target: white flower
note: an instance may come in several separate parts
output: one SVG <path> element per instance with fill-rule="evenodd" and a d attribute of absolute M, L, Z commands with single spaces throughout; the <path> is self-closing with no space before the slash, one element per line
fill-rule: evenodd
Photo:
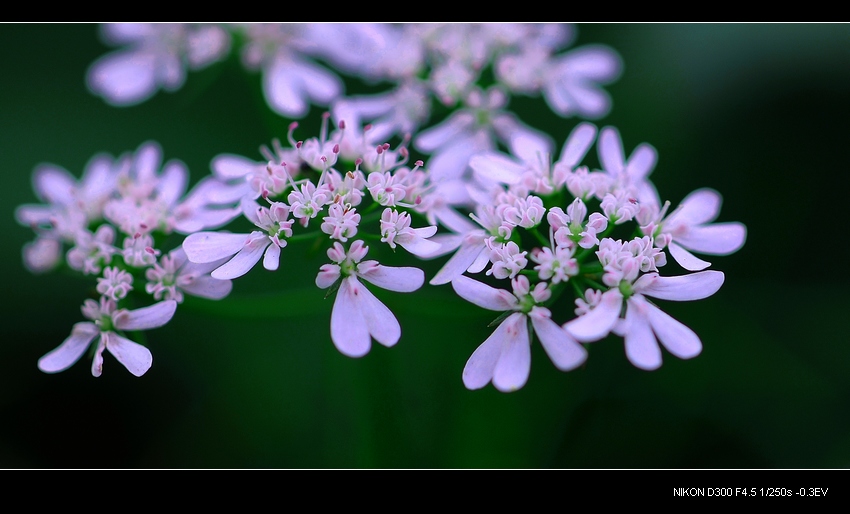
<path fill-rule="evenodd" d="M 66 259 L 70 268 L 86 274 L 99 274 L 103 266 L 110 264 L 114 254 L 118 253 L 118 249 L 113 246 L 115 238 L 115 230 L 110 224 L 101 224 L 94 234 L 85 229 L 80 229 L 75 239 L 75 245 L 67 253 Z"/>
<path fill-rule="evenodd" d="M 26 268 L 31 272 L 36 274 L 45 273 L 55 268 L 62 259 L 61 250 L 61 242 L 50 237 L 42 237 L 38 236 L 35 240 L 25 244 L 22 250 L 23 260 Z"/>
<path fill-rule="evenodd" d="M 486 242 L 490 250 L 489 258 L 492 263 L 492 267 L 485 274 L 492 275 L 498 279 L 510 278 L 513 279 L 527 264 L 527 251 L 521 251 L 518 245 L 514 242 L 510 240 L 507 244 L 493 243 L 492 239 L 488 239 Z"/>
<path fill-rule="evenodd" d="M 115 190 L 118 173 L 118 165 L 113 158 L 105 154 L 98 154 L 91 158 L 85 167 L 82 178 L 78 181 L 64 168 L 50 164 L 41 164 L 33 172 L 33 186 L 36 196 L 47 204 L 27 204 L 19 206 L 15 212 L 16 219 L 22 225 L 31 227 L 41 235 L 68 242 L 73 242 L 80 231 L 86 229 L 90 223 L 102 219 L 104 204 L 108 201 Z"/>
<path fill-rule="evenodd" d="M 183 293 L 209 299 L 220 299 L 226 297 L 232 289 L 232 281 L 228 279 L 216 279 L 209 274 L 225 262 L 227 258 L 201 264 L 189 262 L 185 252 L 182 247 L 177 247 L 168 254 L 162 257 L 159 262 L 146 270 L 147 283 L 144 289 L 157 300 L 174 300 L 180 304 L 184 299 Z"/>
<path fill-rule="evenodd" d="M 419 228 L 410 228 L 411 219 L 409 214 L 405 212 L 400 213 L 393 209 L 387 208 L 383 211 L 380 223 L 381 241 L 389 244 L 391 248 L 395 249 L 396 245 L 400 245 L 410 253 L 421 257 L 431 255 L 440 250 L 440 245 L 427 239 L 434 235 L 438 229 L 435 225 Z"/>
<path fill-rule="evenodd" d="M 340 281 L 331 316 L 331 339 L 340 352 L 349 357 L 362 357 L 370 351 L 372 338 L 384 346 L 391 347 L 397 343 L 401 335 L 401 328 L 393 313 L 359 281 L 358 277 L 384 289 L 399 292 L 413 292 L 424 284 L 424 274 L 420 269 L 411 267 L 386 267 L 373 260 L 362 261 L 368 250 L 361 239 L 353 242 L 347 253 L 338 241 L 326 252 L 334 264 L 324 264 L 316 278 L 316 286 L 325 289 Z"/>
<path fill-rule="evenodd" d="M 585 226 L 585 220 L 587 209 L 583 201 L 577 197 L 568 207 L 566 213 L 559 207 L 552 207 L 547 214 L 547 219 L 553 232 L 553 239 L 558 246 L 574 247 L 577 243 L 582 248 L 589 249 L 599 244 L 597 234 L 602 232 L 607 228 L 608 220 L 605 216 L 597 212 L 591 214 Z"/>
<path fill-rule="evenodd" d="M 545 280 L 552 279 L 552 283 L 555 284 L 568 281 L 570 277 L 577 275 L 579 271 L 578 261 L 573 257 L 575 250 L 575 246 L 557 246 L 553 249 L 549 247 L 535 248 L 530 255 L 530 259 L 538 264 L 534 268 L 539 274 L 540 279 Z"/>
<path fill-rule="evenodd" d="M 346 97 L 335 102 L 333 106 L 334 119 L 346 121 L 347 130 L 352 129 L 350 142 L 355 143 L 359 154 L 364 155 L 367 148 L 373 147 L 379 142 L 387 141 L 393 137 L 416 133 L 420 125 L 426 121 L 431 113 L 429 92 L 425 86 L 418 81 L 408 80 L 389 92 L 373 95 Z M 369 129 L 366 133 L 359 130 L 361 122 L 369 122 Z"/>
<path fill-rule="evenodd" d="M 484 270 L 490 260 L 491 248 L 494 244 L 498 246 L 509 240 L 511 236 L 511 229 L 498 214 L 494 206 L 478 204 L 475 214 L 470 214 L 471 218 L 484 229 L 480 228 L 462 219 L 452 228 L 459 232 L 437 240 L 444 242 L 442 250 L 429 256 L 441 255 L 456 249 L 454 254 L 429 282 L 433 285 L 446 284 L 464 272 L 477 273 Z"/>
<path fill-rule="evenodd" d="M 657 162 L 658 156 L 657 150 L 648 143 L 642 143 L 635 148 L 628 160 L 625 159 L 622 141 L 618 130 L 614 127 L 609 126 L 603 128 L 600 132 L 597 146 L 599 158 L 604 170 L 615 182 L 614 189 L 623 188 L 630 190 L 640 203 L 655 202 L 658 195 L 654 185 L 648 179 Z"/>
<path fill-rule="evenodd" d="M 113 45 L 128 44 L 126 48 L 114 51 L 100 58 L 92 64 L 85 78 L 92 93 L 103 97 L 108 103 L 117 106 L 135 105 L 151 97 L 161 88 L 167 91 L 175 91 L 185 83 L 187 69 L 198 70 L 225 57 L 230 47 L 230 36 L 223 28 L 213 25 L 199 25 L 164 23 L 117 23 L 102 25 L 102 36 L 106 43 Z"/>
<path fill-rule="evenodd" d="M 92 371 L 93 376 L 98 377 L 102 374 L 103 360 L 103 351 L 107 350 L 135 376 L 141 376 L 152 366 L 152 356 L 148 348 L 122 336 L 116 331 L 133 330 L 145 330 L 163 326 L 173 317 L 177 305 L 176 301 L 163 301 L 150 306 L 133 310 L 117 309 L 114 301 L 102 296 L 99 304 L 93 300 L 86 300 L 82 309 L 83 314 L 93 322 L 80 322 L 75 324 L 69 337 L 57 348 L 40 358 L 38 362 L 39 369 L 46 373 L 54 373 L 64 371 L 79 360 L 96 337 L 100 336 L 93 358 Z"/>
<path fill-rule="evenodd" d="M 596 138 L 597 130 L 594 124 L 583 122 L 574 128 L 563 145 L 559 160 L 552 163 L 553 144 L 549 137 L 527 132 L 518 132 L 510 136 L 509 145 L 513 157 L 496 151 L 488 151 L 477 154 L 469 160 L 469 166 L 480 176 L 504 184 L 513 186 L 524 185 L 527 190 L 539 194 L 548 195 L 564 185 L 569 175 L 584 158 Z"/>
<path fill-rule="evenodd" d="M 612 49 L 603 45 L 586 45 L 553 58 L 543 85 L 544 98 L 553 111 L 563 116 L 577 115 L 589 119 L 597 119 L 607 114 L 611 107 L 610 95 L 599 86 L 613 82 L 619 77 L 623 67 L 621 57 Z"/>
<path fill-rule="evenodd" d="M 466 169 L 471 157 L 481 152 L 496 150 L 498 142 L 506 143 L 519 132 L 530 138 L 548 137 L 539 131 L 523 123 L 516 115 L 505 109 L 509 97 L 497 86 L 486 91 L 475 89 L 466 97 L 466 107 L 454 111 L 451 115 L 441 122 L 419 132 L 414 139 L 414 147 L 421 152 L 430 153 L 429 166 L 433 182 L 461 177 Z"/>
<path fill-rule="evenodd" d="M 332 203 L 328 209 L 328 216 L 324 217 L 321 229 L 324 233 L 328 234 L 332 239 L 336 239 L 342 242 L 347 242 L 349 237 L 353 237 L 357 234 L 358 228 L 361 218 L 360 214 L 356 212 L 356 208 L 347 208 L 343 205 L 339 203 Z"/>
<path fill-rule="evenodd" d="M 459 276 L 452 280 L 452 286 L 459 296 L 482 308 L 497 311 L 513 311 L 473 353 L 466 364 L 463 373 L 463 382 L 468 389 L 479 389 L 491 382 L 499 391 L 508 392 L 517 390 L 524 386 L 530 374 L 531 356 L 531 339 L 528 329 L 529 321 L 538 339 L 555 366 L 562 371 L 574 369 L 586 360 L 587 352 L 568 332 L 551 320 L 551 311 L 539 305 L 550 297 L 551 293 L 544 282 L 538 283 L 532 291 L 528 279 L 521 275 L 511 281 L 514 293 L 492 287 L 465 276 Z"/>
<path fill-rule="evenodd" d="M 140 268 L 149 266 L 155 263 L 157 258 L 161 253 L 161 251 L 153 247 L 154 242 L 153 237 L 149 234 L 137 234 L 132 237 L 129 236 L 124 239 L 122 255 L 124 261 L 127 265 Z"/>
<path fill-rule="evenodd" d="M 319 50 L 319 38 L 322 34 L 317 32 L 314 24 L 285 24 L 260 23 L 244 25 L 247 41 L 243 49 L 242 60 L 248 69 L 262 68 L 262 82 L 264 95 L 269 106 L 276 112 L 287 117 L 300 118 L 307 114 L 311 102 L 322 105 L 327 105 L 342 94 L 344 87 L 342 80 L 333 72 L 313 61 L 310 54 Z"/>
<path fill-rule="evenodd" d="M 103 270 L 103 277 L 98 277 L 96 289 L 100 294 L 117 302 L 126 297 L 132 289 L 133 276 L 124 270 L 114 267 L 108 267 Z"/>
<path fill-rule="evenodd" d="M 230 259 L 212 272 L 211 277 L 218 279 L 234 279 L 247 273 L 263 257 L 263 267 L 271 272 L 278 269 L 281 249 L 287 245 L 286 238 L 291 237 L 293 220 L 289 219 L 289 206 L 281 202 L 273 202 L 269 208 L 260 206 L 252 200 L 243 200 L 243 215 L 264 231 L 254 231 L 249 234 L 237 234 L 225 232 L 198 232 L 187 236 L 182 245 L 190 261 L 203 264 L 225 259 Z"/>
<path fill-rule="evenodd" d="M 690 329 L 664 312 L 645 298 L 652 297 L 664 300 L 683 301 L 703 299 L 717 292 L 724 282 L 725 275 L 719 271 L 704 271 L 687 275 L 663 278 L 656 273 L 649 273 L 640 277 L 630 286 L 622 284 L 603 293 L 599 299 L 593 299 L 597 304 L 589 311 L 562 326 L 579 341 L 589 342 L 601 339 L 611 332 L 624 337 L 626 355 L 630 362 L 640 369 L 653 370 L 661 366 L 662 355 L 659 343 L 674 355 L 683 359 L 695 357 L 702 351 L 702 344 L 698 336 Z M 625 302 L 625 318 L 619 317 Z M 581 309 L 586 309 L 587 305 L 578 304 Z"/>
<path fill-rule="evenodd" d="M 643 233 L 654 237 L 657 244 L 662 248 L 666 245 L 671 256 L 684 268 L 690 271 L 698 271 L 709 267 L 710 263 L 694 256 L 691 251 L 711 255 L 727 255 L 733 253 L 742 247 L 746 238 L 746 226 L 739 222 L 711 223 L 720 213 L 721 197 L 718 192 L 708 188 L 701 188 L 689 194 L 672 213 L 663 218 L 669 203 L 665 205 L 655 219 L 645 221 L 643 213 L 638 217 Z"/>

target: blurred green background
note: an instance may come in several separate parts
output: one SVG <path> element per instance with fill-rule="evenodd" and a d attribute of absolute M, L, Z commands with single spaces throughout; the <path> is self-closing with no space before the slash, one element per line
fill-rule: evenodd
<path fill-rule="evenodd" d="M 93 283 L 75 276 L 29 274 L 21 264 L 21 248 L 34 234 L 14 221 L 15 206 L 35 202 L 30 173 L 41 161 L 61 165 L 79 177 L 88 159 L 99 151 L 118 155 L 152 139 L 161 143 L 166 157 L 185 161 L 195 181 L 209 173 L 209 160 L 224 151 L 260 159 L 259 146 L 284 135 L 287 122 L 260 109 L 259 76 L 243 73 L 236 59 L 192 74 L 177 93 L 161 93 L 137 107 L 113 108 L 86 92 L 85 69 L 106 51 L 93 24 L 1 24 L 0 29 L 0 157 L 2 164 L 3 303 L 0 319 L 0 468 L 850 468 L 850 298 L 847 294 L 847 192 L 850 103 L 850 24 L 579 24 L 576 45 L 603 43 L 620 52 L 626 66 L 620 80 L 607 87 L 615 106 L 598 124 L 618 126 L 628 153 L 640 142 L 652 143 L 661 155 L 651 180 L 674 205 L 696 187 L 713 187 L 725 197 L 719 221 L 741 221 L 748 226 L 748 242 L 738 254 L 710 259 L 728 278 L 718 294 L 696 303 L 661 302 L 666 311 L 693 329 L 703 339 L 703 354 L 685 362 L 665 353 L 663 367 L 649 373 L 627 363 L 620 338 L 594 343 L 585 367 L 568 373 L 558 372 L 535 342 L 530 380 L 521 391 L 503 395 L 492 387 L 468 392 L 460 380 L 467 357 L 491 332 L 492 313 L 473 308 L 445 287 L 427 286 L 416 294 L 379 294 L 402 322 L 403 338 L 393 349 L 377 345 L 361 360 L 342 356 L 329 341 L 330 301 L 311 285 L 319 264 L 285 251 L 278 273 L 257 269 L 234 282 L 234 294 L 222 303 L 187 300 L 169 325 L 147 333 L 155 364 L 143 378 L 135 378 L 109 356 L 102 377 L 92 378 L 87 359 L 54 376 L 39 372 L 35 361 L 66 338 Z M 524 120 L 553 134 L 560 145 L 577 120 L 552 116 L 541 99 L 518 99 L 512 104 Z M 227 307 L 254 301 L 264 316 L 235 320 Z M 307 287 L 282 309 L 274 295 Z M 429 278 L 444 260 L 424 264 Z"/>

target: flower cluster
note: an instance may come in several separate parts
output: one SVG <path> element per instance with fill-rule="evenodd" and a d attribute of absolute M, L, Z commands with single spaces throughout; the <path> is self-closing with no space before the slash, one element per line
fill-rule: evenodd
<path fill-rule="evenodd" d="M 174 160 L 162 165 L 162 150 L 156 143 L 145 143 L 135 151 L 116 158 L 101 153 L 90 160 L 81 179 L 77 181 L 68 171 L 56 165 L 44 164 L 35 169 L 34 188 L 42 203 L 21 205 L 15 213 L 18 222 L 32 228 L 37 237 L 23 249 L 24 264 L 32 272 L 41 274 L 62 266 L 96 280 L 97 299 L 85 299 L 82 314 L 91 321 L 76 323 L 71 334 L 62 344 L 39 361 L 39 368 L 46 372 L 63 371 L 80 359 L 96 336 L 100 335 L 98 345 L 92 349 L 94 376 L 101 375 L 104 349 L 108 351 L 135 375 L 140 376 L 150 368 L 153 359 L 147 348 L 127 338 L 123 331 L 157 328 L 169 322 L 186 294 L 211 299 L 225 298 L 232 289 L 232 281 L 212 279 L 211 272 L 219 263 L 199 264 L 189 262 L 180 245 L 169 250 L 165 245 L 170 234 L 186 234 L 201 228 L 222 226 L 238 216 L 238 210 L 215 204 L 205 194 L 214 179 L 202 181 L 187 193 L 188 171 L 182 162 Z M 150 304 L 138 308 L 140 301 Z"/>
<path fill-rule="evenodd" d="M 24 264 L 35 273 L 62 265 L 97 280 L 98 299 L 86 299 L 82 312 L 91 322 L 77 323 L 67 341 L 38 361 L 43 372 L 62 371 L 78 360 L 98 334 L 92 374 L 100 375 L 105 348 L 138 377 L 152 365 L 150 351 L 123 332 L 159 327 L 170 321 L 185 294 L 223 300 L 236 280 L 261 263 L 265 271 L 291 270 L 280 264 L 294 247 L 324 248 L 328 260 L 317 264 L 316 286 L 335 298 L 330 311 L 330 340 L 344 356 L 365 357 L 374 341 L 390 348 L 402 338 L 401 326 L 392 311 L 370 291 L 370 286 L 410 294 L 424 286 L 427 276 L 416 266 L 392 267 L 366 258 L 370 246 L 384 245 L 413 259 L 445 260 L 428 284 L 446 286 L 479 308 L 499 312 L 492 335 L 473 351 L 461 375 L 466 388 L 479 389 L 490 383 L 504 393 L 522 388 L 530 377 L 532 344 L 538 340 L 557 370 L 570 371 L 588 359 L 586 345 L 614 335 L 623 338 L 627 360 L 642 369 L 653 370 L 662 364 L 662 348 L 685 360 L 700 354 L 702 343 L 693 331 L 662 311 L 654 300 L 690 301 L 705 298 L 720 290 L 725 276 L 703 258 L 729 254 L 743 247 L 747 231 L 740 222 L 717 222 L 722 196 L 711 188 L 697 189 L 672 208 L 649 179 L 658 159 L 655 147 L 643 142 L 626 157 L 618 129 L 590 122 L 607 114 L 612 104 L 602 86 L 618 78 L 622 65 L 615 51 L 597 44 L 568 50 L 576 31 L 566 24 L 121 24 L 102 27 L 107 43 L 124 46 L 95 62 L 87 74 L 91 90 L 115 106 L 139 103 L 161 90 L 177 90 L 189 71 L 209 66 L 237 51 L 246 70 L 260 71 L 268 107 L 281 116 L 299 120 L 314 105 L 325 108 L 317 137 L 296 139 L 299 123 L 291 120 L 286 136 L 260 148 L 261 159 L 222 152 L 211 160 L 211 173 L 187 193 L 186 167 L 176 160 L 161 166 L 161 150 L 153 142 L 117 159 L 102 155 L 93 158 L 79 183 L 61 167 L 37 167 L 33 185 L 43 204 L 21 206 L 16 213 L 19 222 L 33 228 L 37 238 L 24 248 Z M 580 117 L 556 156 L 554 139 L 520 119 L 508 106 L 512 95 L 540 96 L 552 111 L 563 118 Z M 382 93 L 346 97 L 344 77 L 387 86 Z M 240 216 L 252 229 L 232 233 L 227 226 Z M 186 236 L 166 254 L 166 235 Z M 599 166 L 585 164 L 595 146 Z"/>

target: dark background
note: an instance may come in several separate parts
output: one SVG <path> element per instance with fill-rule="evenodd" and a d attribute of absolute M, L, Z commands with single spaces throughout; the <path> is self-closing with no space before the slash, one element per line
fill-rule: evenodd
<path fill-rule="evenodd" d="M 468 392 L 460 377 L 467 358 L 489 333 L 492 316 L 455 297 L 448 286 L 427 286 L 416 294 L 381 294 L 402 323 L 402 340 L 391 349 L 376 344 L 366 357 L 352 360 L 338 353 L 329 339 L 330 302 L 311 284 L 319 263 L 285 251 L 281 270 L 273 274 L 258 268 L 235 282 L 234 294 L 223 302 L 186 301 L 170 324 L 147 333 L 155 364 L 143 378 L 135 378 L 108 355 L 103 376 L 92 378 L 87 358 L 60 374 L 46 375 L 35 367 L 38 358 L 58 345 L 81 318 L 79 307 L 92 284 L 81 277 L 60 274 L 32 275 L 21 264 L 21 247 L 34 236 L 12 217 L 16 205 L 35 202 L 30 173 L 41 161 L 61 165 L 79 178 L 89 158 L 100 151 L 120 155 L 153 138 L 163 146 L 165 157 L 184 160 L 196 181 L 209 173 L 209 160 L 224 151 L 260 159 L 258 147 L 284 134 L 287 121 L 263 110 L 258 75 L 244 73 L 236 59 L 190 75 L 185 86 L 132 108 L 113 108 L 86 91 L 83 74 L 92 61 L 107 52 L 92 24 L 0 24 L 0 160 L 2 168 L 3 293 L 0 326 L 0 468 L 850 468 L 850 300 L 848 296 L 848 145 L 850 138 L 850 26 L 843 24 L 580 24 L 576 44 L 604 43 L 619 51 L 626 65 L 621 79 L 606 88 L 615 100 L 612 112 L 597 124 L 618 126 L 628 152 L 643 141 L 656 146 L 661 158 L 651 177 L 663 197 L 675 204 L 696 187 L 715 187 L 725 198 L 719 221 L 740 221 L 748 225 L 748 242 L 737 254 L 709 259 L 727 278 L 718 294 L 696 303 L 663 303 L 663 309 L 696 331 L 705 346 L 701 356 L 684 362 L 665 352 L 663 367 L 648 373 L 627 363 L 620 338 L 594 343 L 585 367 L 568 373 L 558 372 L 535 342 L 530 380 L 521 391 L 503 395 L 491 387 Z M 524 121 L 551 132 L 560 145 L 577 120 L 553 116 L 540 99 L 518 99 L 512 104 Z M 256 316 L 234 315 L 236 305 Z"/>

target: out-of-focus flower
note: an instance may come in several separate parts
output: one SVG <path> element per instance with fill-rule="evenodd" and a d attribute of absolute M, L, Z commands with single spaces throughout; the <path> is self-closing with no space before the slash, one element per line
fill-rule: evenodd
<path fill-rule="evenodd" d="M 185 293 L 198 297 L 217 300 L 225 297 L 232 291 L 232 280 L 226 279 L 216 279 L 210 276 L 212 271 L 226 262 L 227 258 L 201 264 L 189 262 L 185 252 L 181 247 L 177 247 L 144 272 L 148 282 L 145 287 L 146 292 L 152 295 L 155 300 L 173 300 L 181 304 Z"/>
<path fill-rule="evenodd" d="M 230 34 L 223 28 L 217 25 L 161 23 L 113 23 L 101 25 L 103 41 L 112 46 L 126 45 L 121 49 L 114 51 L 100 58 L 91 65 L 86 77 L 89 90 L 114 106 L 128 106 L 138 104 L 152 97 L 158 90 L 175 91 L 185 83 L 187 70 L 199 70 L 225 57 L 230 50 Z"/>

